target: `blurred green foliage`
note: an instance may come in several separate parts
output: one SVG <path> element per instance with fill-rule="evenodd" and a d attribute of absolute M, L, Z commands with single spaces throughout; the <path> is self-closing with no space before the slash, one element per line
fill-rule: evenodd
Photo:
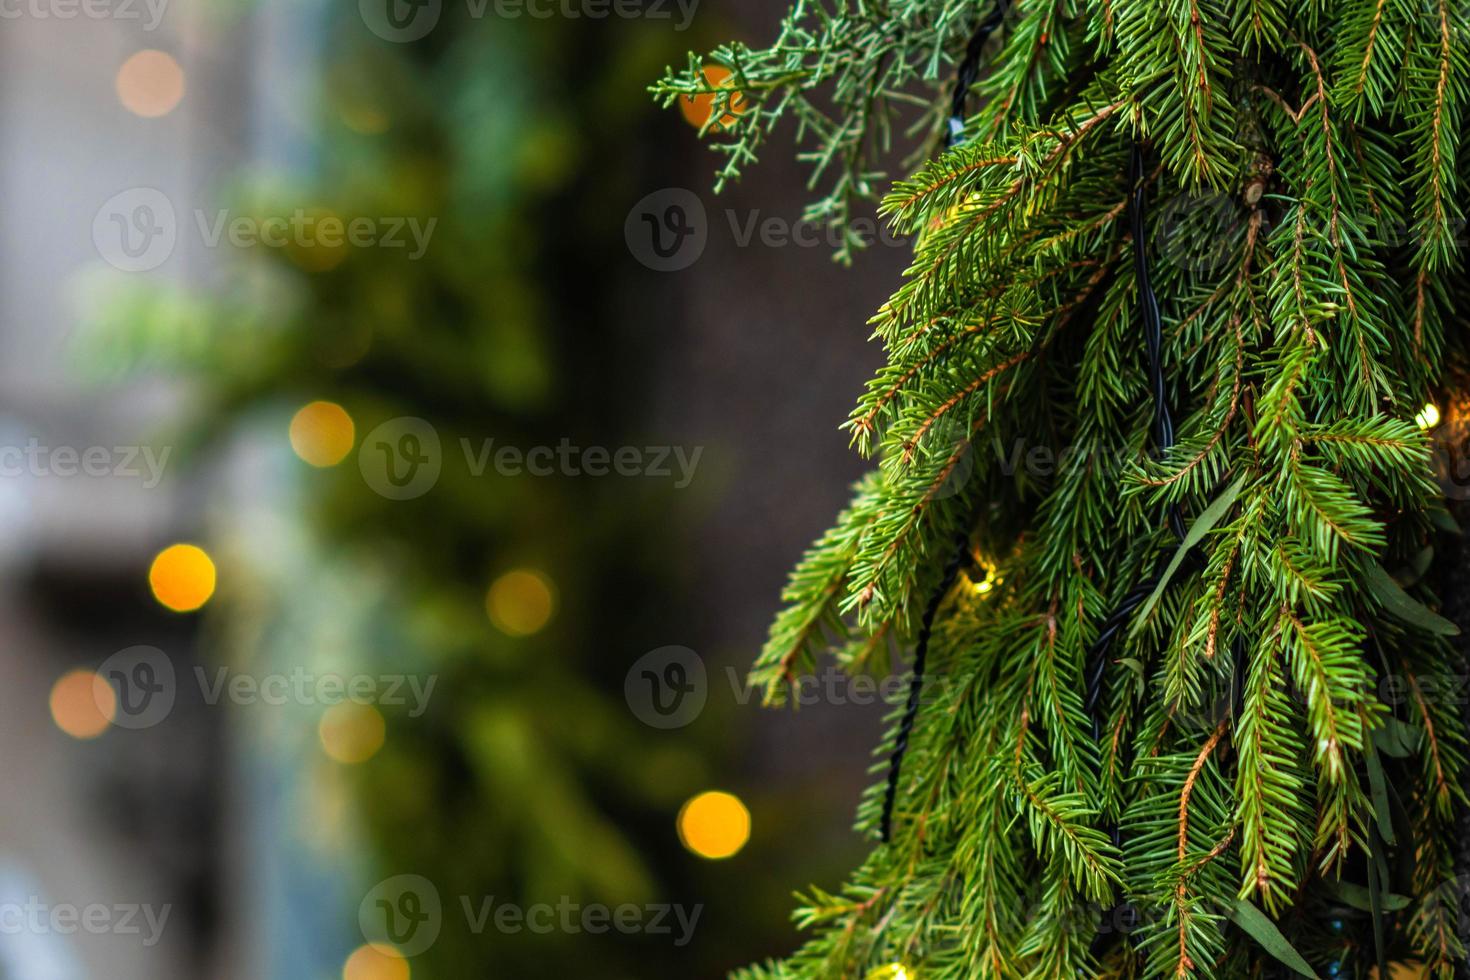
<path fill-rule="evenodd" d="M 354 841 L 366 841 L 340 917 L 351 950 L 358 900 L 376 880 L 407 872 L 433 880 L 445 903 L 445 928 L 435 946 L 412 960 L 414 978 L 577 975 L 624 977 L 711 975 L 749 955 L 726 940 L 677 949 L 667 937 L 471 933 L 457 896 L 524 902 L 697 902 L 671 834 L 678 804 L 708 779 L 707 763 L 688 740 L 663 736 L 637 723 L 619 695 L 626 664 L 676 626 L 680 585 L 666 556 L 682 513 L 668 481 L 473 476 L 459 441 L 528 447 L 560 442 L 640 445 L 638 383 L 650 360 L 648 331 L 618 309 L 622 216 L 650 159 L 635 149 L 651 114 L 641 82 L 677 48 L 678 37 L 662 26 L 470 19 L 446 4 L 443 23 L 420 43 L 395 46 L 372 37 L 350 9 L 330 16 L 318 103 L 301 114 L 311 166 L 291 172 L 243 169 L 217 192 L 235 219 L 286 216 L 303 206 L 316 216 L 411 218 L 434 230 L 427 252 L 297 244 L 210 256 L 206 288 L 162 291 L 154 281 L 104 279 L 83 284 L 91 324 L 78 343 L 95 375 L 158 374 L 190 379 L 196 423 L 178 438 L 197 452 L 264 435 L 263 487 L 284 477 L 286 495 L 221 501 L 210 521 L 223 572 L 217 638 L 221 657 L 251 668 L 434 675 L 438 682 L 426 713 L 386 707 L 387 744 L 370 762 L 349 769 L 327 761 L 314 746 L 318 709 L 250 734 L 255 744 L 301 768 L 286 809 L 330 864 Z M 443 475 L 427 495 L 397 502 L 376 494 L 359 473 L 356 450 L 337 466 L 316 471 L 288 455 L 285 436 L 292 411 L 317 398 L 342 404 L 355 421 L 357 442 L 386 420 L 414 416 L 431 422 L 443 446 Z M 555 584 L 556 612 L 546 629 L 523 638 L 497 632 L 485 614 L 486 588 L 500 573 L 533 567 Z M 608 155 L 613 140 L 636 152 Z"/>

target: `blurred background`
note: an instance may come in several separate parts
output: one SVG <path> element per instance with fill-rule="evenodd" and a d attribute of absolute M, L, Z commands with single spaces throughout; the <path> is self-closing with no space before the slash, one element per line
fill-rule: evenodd
<path fill-rule="evenodd" d="M 795 947 L 791 891 L 838 884 L 869 846 L 849 830 L 884 707 L 837 691 L 796 712 L 762 711 L 742 679 L 762 642 L 789 566 L 838 511 L 862 466 L 836 428 L 880 357 L 864 325 L 906 263 L 902 247 L 876 246 L 843 270 L 824 235 L 799 224 L 807 174 L 780 133 L 752 178 L 716 197 L 708 190 L 718 159 L 698 142 L 699 104 L 659 110 L 645 90 L 664 68 L 728 39 L 768 42 L 785 4 L 762 0 L 0 0 L 0 822 L 0 978 L 218 978 L 709 977 Z"/>

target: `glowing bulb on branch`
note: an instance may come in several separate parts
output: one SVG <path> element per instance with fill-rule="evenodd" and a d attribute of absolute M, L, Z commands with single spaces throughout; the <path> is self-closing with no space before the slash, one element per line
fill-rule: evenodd
<path fill-rule="evenodd" d="M 1438 406 L 1432 402 L 1426 404 L 1415 419 L 1417 425 L 1424 430 L 1432 429 L 1440 424 L 1442 416 Z"/>
<path fill-rule="evenodd" d="M 865 980 L 914 980 L 912 973 L 902 963 L 894 963 L 876 968 L 867 975 Z"/>
<path fill-rule="evenodd" d="M 983 597 L 991 593 L 999 581 L 994 568 L 990 566 L 983 566 L 985 570 L 983 577 L 976 578 L 972 574 L 972 591 L 975 595 Z"/>

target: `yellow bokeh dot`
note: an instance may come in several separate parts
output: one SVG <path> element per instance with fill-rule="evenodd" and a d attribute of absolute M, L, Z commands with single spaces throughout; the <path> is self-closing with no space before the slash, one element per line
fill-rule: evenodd
<path fill-rule="evenodd" d="M 332 760 L 346 764 L 357 764 L 371 759 L 383 746 L 386 735 L 386 724 L 381 714 L 375 706 L 351 702 L 346 702 L 329 707 L 321 716 L 318 733 L 323 750 Z"/>
<path fill-rule="evenodd" d="M 678 814 L 677 825 L 679 836 L 685 847 L 699 856 L 711 859 L 728 858 L 739 852 L 748 841 L 751 831 L 751 819 L 749 811 L 739 798 L 729 793 L 720 791 L 708 791 L 695 796 L 685 803 Z"/>
<path fill-rule="evenodd" d="M 913 974 L 902 963 L 893 963 L 876 968 L 867 974 L 865 980 L 913 980 Z"/>
<path fill-rule="evenodd" d="M 350 954 L 344 964 L 342 976 L 344 980 L 409 980 L 411 973 L 409 964 L 400 952 L 391 946 L 380 943 L 371 943 L 359 947 Z"/>
<path fill-rule="evenodd" d="M 163 606 L 178 612 L 193 611 L 203 606 L 214 593 L 216 585 L 216 570 L 213 561 L 203 549 L 191 544 L 174 544 L 160 552 L 154 559 L 149 572 L 149 583 L 154 595 Z"/>
<path fill-rule="evenodd" d="M 684 117 L 693 127 L 703 128 L 713 113 L 716 97 L 712 92 L 693 95 L 679 96 L 678 103 Z M 727 103 L 727 110 L 715 128 L 728 127 L 736 121 L 736 117 L 743 114 L 746 108 L 746 100 L 742 94 L 736 93 L 730 96 Z M 702 73 L 705 80 L 713 87 L 729 87 L 733 73 L 721 66 L 711 65 L 703 68 Z"/>
<path fill-rule="evenodd" d="M 992 592 L 998 582 L 994 568 L 986 566 L 983 576 L 971 573 L 972 590 L 975 595 L 984 596 Z"/>
<path fill-rule="evenodd" d="M 138 52 L 127 59 L 119 69 L 115 78 L 115 89 L 123 106 L 138 116 L 152 119 L 163 116 L 175 109 L 184 96 L 185 78 L 183 70 L 173 57 L 162 51 L 147 49 Z"/>
<path fill-rule="evenodd" d="M 1440 408 L 1435 403 L 1427 403 L 1416 417 L 1415 421 L 1420 428 L 1426 430 L 1434 428 L 1440 424 L 1442 418 Z"/>
<path fill-rule="evenodd" d="M 67 673 L 57 680 L 51 691 L 49 704 L 52 717 L 56 725 L 66 734 L 79 739 L 93 739 L 102 734 L 116 717 L 116 697 L 113 688 L 106 680 L 89 669 L 76 669 Z"/>
<path fill-rule="evenodd" d="M 486 610 L 492 624 L 509 636 L 528 636 L 541 630 L 551 618 L 556 601 L 550 581 L 541 573 L 526 569 L 517 569 L 501 576 L 492 583 L 486 597 Z"/>
<path fill-rule="evenodd" d="M 289 428 L 290 443 L 296 454 L 305 462 L 315 467 L 329 467 L 341 462 L 352 450 L 355 440 L 355 426 L 349 414 L 338 404 L 327 401 L 314 401 L 304 406 L 293 416 Z"/>

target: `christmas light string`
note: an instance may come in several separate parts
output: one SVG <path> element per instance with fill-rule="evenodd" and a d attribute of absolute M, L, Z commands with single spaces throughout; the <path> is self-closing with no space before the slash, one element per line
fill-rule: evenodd
<path fill-rule="evenodd" d="M 956 550 L 944 569 L 940 582 L 932 592 L 922 618 L 914 653 L 906 707 L 900 723 L 890 761 L 881 820 L 881 839 L 885 844 L 891 840 L 892 815 L 903 761 L 918 711 L 925 674 L 925 663 L 933 624 L 938 608 L 951 588 L 961 568 L 970 562 L 969 529 L 961 529 L 955 536 Z"/>
<path fill-rule="evenodd" d="M 1149 383 L 1153 406 L 1151 433 L 1159 452 L 1165 452 L 1175 444 L 1176 436 L 1162 359 L 1162 320 L 1147 261 L 1145 227 L 1146 183 L 1143 146 L 1136 139 L 1132 146 L 1129 169 L 1130 191 L 1128 212 L 1134 248 L 1134 274 L 1148 363 Z M 925 608 L 917 637 L 906 706 L 900 721 L 891 755 L 880 822 L 880 840 L 891 841 L 892 819 L 903 764 L 918 712 L 932 627 L 939 607 L 961 569 L 970 561 L 969 533 L 967 527 L 957 534 L 955 550 Z M 1158 575 L 1137 584 L 1103 623 L 1098 636 L 1088 650 L 1084 707 L 1091 719 L 1094 740 L 1101 740 L 1101 699 L 1109 649 L 1131 617 L 1158 586 Z M 958 72 L 944 147 L 952 147 L 963 133 L 965 97 L 978 72 L 979 58 L 985 42 L 1003 19 L 1006 3 L 1002 0 L 973 34 Z M 1182 541 L 1187 536 L 1182 511 L 1176 503 L 1167 511 L 1170 530 Z M 1120 831 L 1115 827 L 1110 831 L 1115 843 L 1120 843 Z"/>
<path fill-rule="evenodd" d="M 966 102 L 968 94 L 978 75 L 980 58 L 985 44 L 1002 22 L 1009 6 L 1008 0 L 998 0 L 990 14 L 978 26 L 968 42 L 965 56 L 958 69 L 951 104 L 951 114 L 947 122 L 944 145 L 947 150 L 959 142 L 963 132 L 966 115 Z"/>
<path fill-rule="evenodd" d="M 1129 169 L 1130 191 L 1128 210 L 1133 250 L 1135 283 L 1148 363 L 1149 382 L 1153 405 L 1152 436 L 1158 452 L 1167 452 L 1175 443 L 1175 431 L 1162 361 L 1162 320 L 1148 265 L 1145 232 L 1146 186 L 1143 145 L 1136 138 L 1132 144 Z M 1119 633 L 1144 601 L 1157 590 L 1161 572 L 1134 586 L 1103 623 L 1097 637 L 1089 648 L 1084 707 L 1091 720 L 1093 740 L 1100 743 L 1102 739 L 1101 699 L 1110 650 Z M 1121 932 L 1125 932 L 1138 921 L 1137 910 L 1125 899 L 1109 910 L 1108 919 L 1123 928 L 1104 930 L 1093 940 L 1092 955 L 1099 956 Z M 1168 523 L 1173 534 L 1183 542 L 1187 534 L 1179 505 L 1175 504 L 1169 508 Z M 1107 829 L 1115 848 L 1122 847 L 1121 827 L 1114 825 Z"/>
<path fill-rule="evenodd" d="M 1130 231 L 1134 244 L 1134 273 L 1148 362 L 1149 381 L 1154 411 L 1152 434 L 1159 451 L 1164 453 L 1175 444 L 1175 432 L 1162 362 L 1162 321 L 1148 266 L 1144 225 L 1146 194 L 1142 145 L 1135 139 L 1131 150 L 1129 213 Z M 1101 739 L 1100 702 L 1108 652 L 1117 636 L 1138 608 L 1157 589 L 1158 575 L 1132 588 L 1104 623 L 1088 652 L 1087 690 L 1084 706 L 1092 721 L 1094 740 Z M 1182 541 L 1187 534 L 1179 505 L 1175 504 L 1169 509 L 1168 520 L 1171 531 Z"/>
<path fill-rule="evenodd" d="M 918 712 L 924 677 L 927 653 L 933 623 L 942 600 L 951 588 L 961 568 L 970 563 L 969 528 L 963 526 L 956 536 L 955 550 L 930 598 L 923 615 L 916 643 L 905 710 L 900 722 L 890 759 L 880 823 L 880 840 L 885 843 L 891 840 L 892 818 L 903 762 Z M 965 56 L 958 67 L 943 144 L 945 149 L 953 147 L 963 134 L 968 93 L 978 74 L 980 60 L 985 44 L 1002 22 L 1009 5 L 1007 0 L 998 0 L 990 14 L 978 24 L 967 45 Z"/>

